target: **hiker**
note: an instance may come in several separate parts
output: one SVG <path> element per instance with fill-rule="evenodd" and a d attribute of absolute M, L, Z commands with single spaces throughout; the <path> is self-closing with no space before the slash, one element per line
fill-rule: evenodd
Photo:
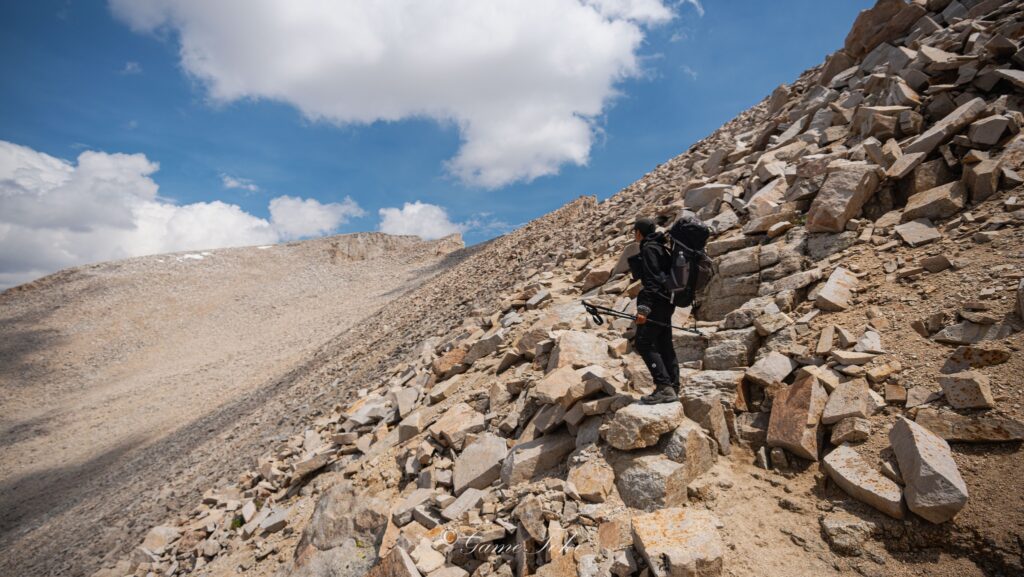
<path fill-rule="evenodd" d="M 649 218 L 638 218 L 634 224 L 634 237 L 640 248 L 638 253 L 628 259 L 632 275 L 642 281 L 642 288 L 637 297 L 637 306 L 635 346 L 650 372 L 656 388 L 653 393 L 642 398 L 641 402 L 649 405 L 677 401 L 680 384 L 679 367 L 673 344 L 670 323 L 676 307 L 666 289 L 671 261 L 671 256 L 667 247 L 665 233 L 658 232 L 655 221 Z"/>

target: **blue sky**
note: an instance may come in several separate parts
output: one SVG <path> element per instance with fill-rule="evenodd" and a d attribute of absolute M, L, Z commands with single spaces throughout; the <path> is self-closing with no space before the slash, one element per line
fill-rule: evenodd
<path fill-rule="evenodd" d="M 126 2 L 35 0 L 0 4 L 0 62 L 5 80 L 0 96 L 0 140 L 17 146 L 24 163 L 37 162 L 31 151 L 62 159 L 73 169 L 83 151 L 143 155 L 152 166 L 136 170 L 159 186 L 159 202 L 175 205 L 221 201 L 259 219 L 270 219 L 269 202 L 276 197 L 317 201 L 305 208 L 337 207 L 321 228 L 298 226 L 266 238 L 284 240 L 323 233 L 378 230 L 385 210 L 416 202 L 438 206 L 446 212 L 392 213 L 395 221 L 440 218 L 463 229 L 466 242 L 477 243 L 554 209 L 580 195 L 609 196 L 696 141 L 839 48 L 858 11 L 871 6 L 868 1 L 836 0 L 661 2 L 657 0 L 604 0 L 603 16 L 621 27 L 598 30 L 580 44 L 588 51 L 629 26 L 633 29 L 607 42 L 619 52 L 596 64 L 570 50 L 596 77 L 551 98 L 562 108 L 542 118 L 569 122 L 577 110 L 595 111 L 589 89 L 604 82 L 615 92 L 597 100 L 599 112 L 589 117 L 590 139 L 565 122 L 566 145 L 556 148 L 542 138 L 534 155 L 527 126 L 512 150 L 487 151 L 503 129 L 486 102 L 476 103 L 474 72 L 452 74 L 461 87 L 444 87 L 446 56 L 396 55 L 389 71 L 324 67 L 329 82 L 319 78 L 294 83 L 287 63 L 305 66 L 305 58 L 282 59 L 274 41 L 290 45 L 287 35 L 260 37 L 260 23 L 235 18 L 229 9 L 213 15 L 170 9 L 147 13 L 145 5 L 174 4 L 163 0 L 142 1 L 126 8 Z M 210 57 L 199 64 L 183 62 L 182 47 L 190 42 L 209 53 L 239 51 L 213 32 L 212 39 L 184 40 L 212 27 L 211 21 L 230 30 L 251 26 L 269 63 L 264 75 L 259 55 L 240 67 L 236 56 Z M 0 253 L 0 285 L 7 284 L 78 260 L 121 255 L 101 250 L 59 257 L 47 253 L 48 237 L 36 235 L 22 242 L 40 246 L 39 266 Z M 390 90 L 409 90 L 393 78 L 409 75 L 409 59 L 438 83 L 391 99 Z M 533 45 L 508 70 L 529 79 Z M 20 237 L 0 234 L 6 253 L 14 252 Z M 547 101 L 536 89 L 529 94 L 531 111 Z M 328 35 L 326 47 L 333 50 L 350 39 Z M 630 70 L 600 77 L 610 62 Z M 506 167 L 501 159 L 521 154 L 525 160 Z M 467 140 L 483 160 L 458 160 L 469 156 Z M 296 199 L 292 219 L 305 214 Z M 499 82 L 483 71 L 480 83 Z M 153 243 L 154 251 L 178 244 Z M 635 12 L 623 17 L 619 4 Z M 515 115 L 515 90 L 508 98 Z M 354 70 L 352 80 L 337 71 Z M 366 87 L 353 94 L 352 82 Z M 632 49 L 621 48 L 632 37 Z"/>

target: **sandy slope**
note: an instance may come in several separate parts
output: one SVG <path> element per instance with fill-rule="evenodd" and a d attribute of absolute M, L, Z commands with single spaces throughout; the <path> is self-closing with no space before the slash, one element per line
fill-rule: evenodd
<path fill-rule="evenodd" d="M 56 551 L 90 541 L 98 521 L 114 506 L 152 507 L 153 502 L 140 495 L 154 486 L 144 480 L 160 479 L 212 433 L 222 430 L 240 415 L 261 409 L 260 396 L 274 394 L 274 384 L 287 381 L 287 373 L 311 359 L 319 346 L 443 268 L 444 255 L 462 246 L 457 238 L 427 243 L 411 237 L 359 234 L 284 245 L 153 256 L 72 269 L 0 294 L 0 515 L 0 558 L 30 557 L 37 571 L 78 573 L 75 567 L 56 566 Z M 83 510 L 96 516 L 82 519 Z M 101 539 L 97 546 L 113 546 Z"/>

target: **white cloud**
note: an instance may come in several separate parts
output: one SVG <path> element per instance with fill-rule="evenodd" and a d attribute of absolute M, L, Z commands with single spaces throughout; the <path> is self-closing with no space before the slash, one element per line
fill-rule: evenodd
<path fill-rule="evenodd" d="M 451 222 L 445 209 L 440 206 L 416 201 L 412 203 L 404 203 L 403 208 L 383 208 L 379 210 L 380 221 L 379 230 L 384 233 L 398 235 L 415 235 L 428 240 L 436 239 L 453 234 L 466 231 L 466 225 Z"/>
<path fill-rule="evenodd" d="M 315 199 L 305 199 L 288 196 L 282 196 L 270 200 L 269 209 L 273 225 L 283 239 L 291 239 L 328 234 L 350 219 L 365 216 L 365 211 L 351 198 L 346 196 L 341 203 L 333 203 L 323 204 Z"/>
<path fill-rule="evenodd" d="M 487 212 L 475 213 L 463 222 L 453 222 L 444 207 L 419 201 L 404 203 L 401 208 L 393 207 L 379 209 L 380 222 L 378 227 L 381 232 L 397 235 L 415 235 L 427 240 L 431 240 L 457 233 L 476 232 L 488 235 L 506 234 L 516 226 L 494 218 L 492 214 Z"/>
<path fill-rule="evenodd" d="M 158 185 L 150 177 L 160 166 L 142 154 L 111 154 L 93 151 L 81 152 L 75 164 L 0 139 L 0 287 L 15 285 L 69 266 L 149 254 L 275 243 L 283 240 L 332 232 L 349 218 L 363 213 L 348 196 L 342 203 L 326 203 L 285 196 L 270 200 L 270 221 L 245 212 L 239 206 L 217 201 L 179 205 L 158 197 Z"/>
<path fill-rule="evenodd" d="M 699 74 L 689 66 L 684 64 L 680 66 L 680 70 L 685 74 L 693 80 L 697 80 Z"/>
<path fill-rule="evenodd" d="M 257 185 L 248 179 L 234 177 L 226 174 L 221 174 L 222 185 L 227 189 L 240 189 L 252 192 L 256 192 L 260 190 L 258 185 Z"/>
<path fill-rule="evenodd" d="M 137 62 L 133 61 L 127 61 L 124 65 L 120 72 L 120 73 L 124 75 L 128 75 L 141 74 L 143 70 L 141 64 Z"/>
<path fill-rule="evenodd" d="M 211 100 L 218 102 L 262 98 L 294 104 L 307 118 L 345 125 L 426 117 L 458 126 L 463 144 L 447 165 L 450 172 L 468 184 L 495 187 L 557 173 L 563 164 L 586 165 L 595 135 L 594 121 L 616 95 L 616 84 L 642 73 L 638 53 L 647 27 L 669 21 L 674 14 L 665 0 L 392 0 L 384 3 L 349 0 L 222 0 L 109 0 L 114 14 L 138 32 L 176 31 L 183 68 L 205 86 Z"/>

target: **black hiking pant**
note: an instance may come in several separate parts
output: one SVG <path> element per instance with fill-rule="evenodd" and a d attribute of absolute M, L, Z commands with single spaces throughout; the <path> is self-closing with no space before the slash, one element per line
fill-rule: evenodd
<path fill-rule="evenodd" d="M 637 326 L 635 341 L 635 346 L 650 372 L 656 387 L 669 386 L 679 391 L 679 367 L 672 340 L 672 329 L 666 325 L 670 325 L 675 306 L 666 301 L 657 303 L 648 316 L 648 322 Z M 649 321 L 656 321 L 666 326 L 653 324 Z"/>

